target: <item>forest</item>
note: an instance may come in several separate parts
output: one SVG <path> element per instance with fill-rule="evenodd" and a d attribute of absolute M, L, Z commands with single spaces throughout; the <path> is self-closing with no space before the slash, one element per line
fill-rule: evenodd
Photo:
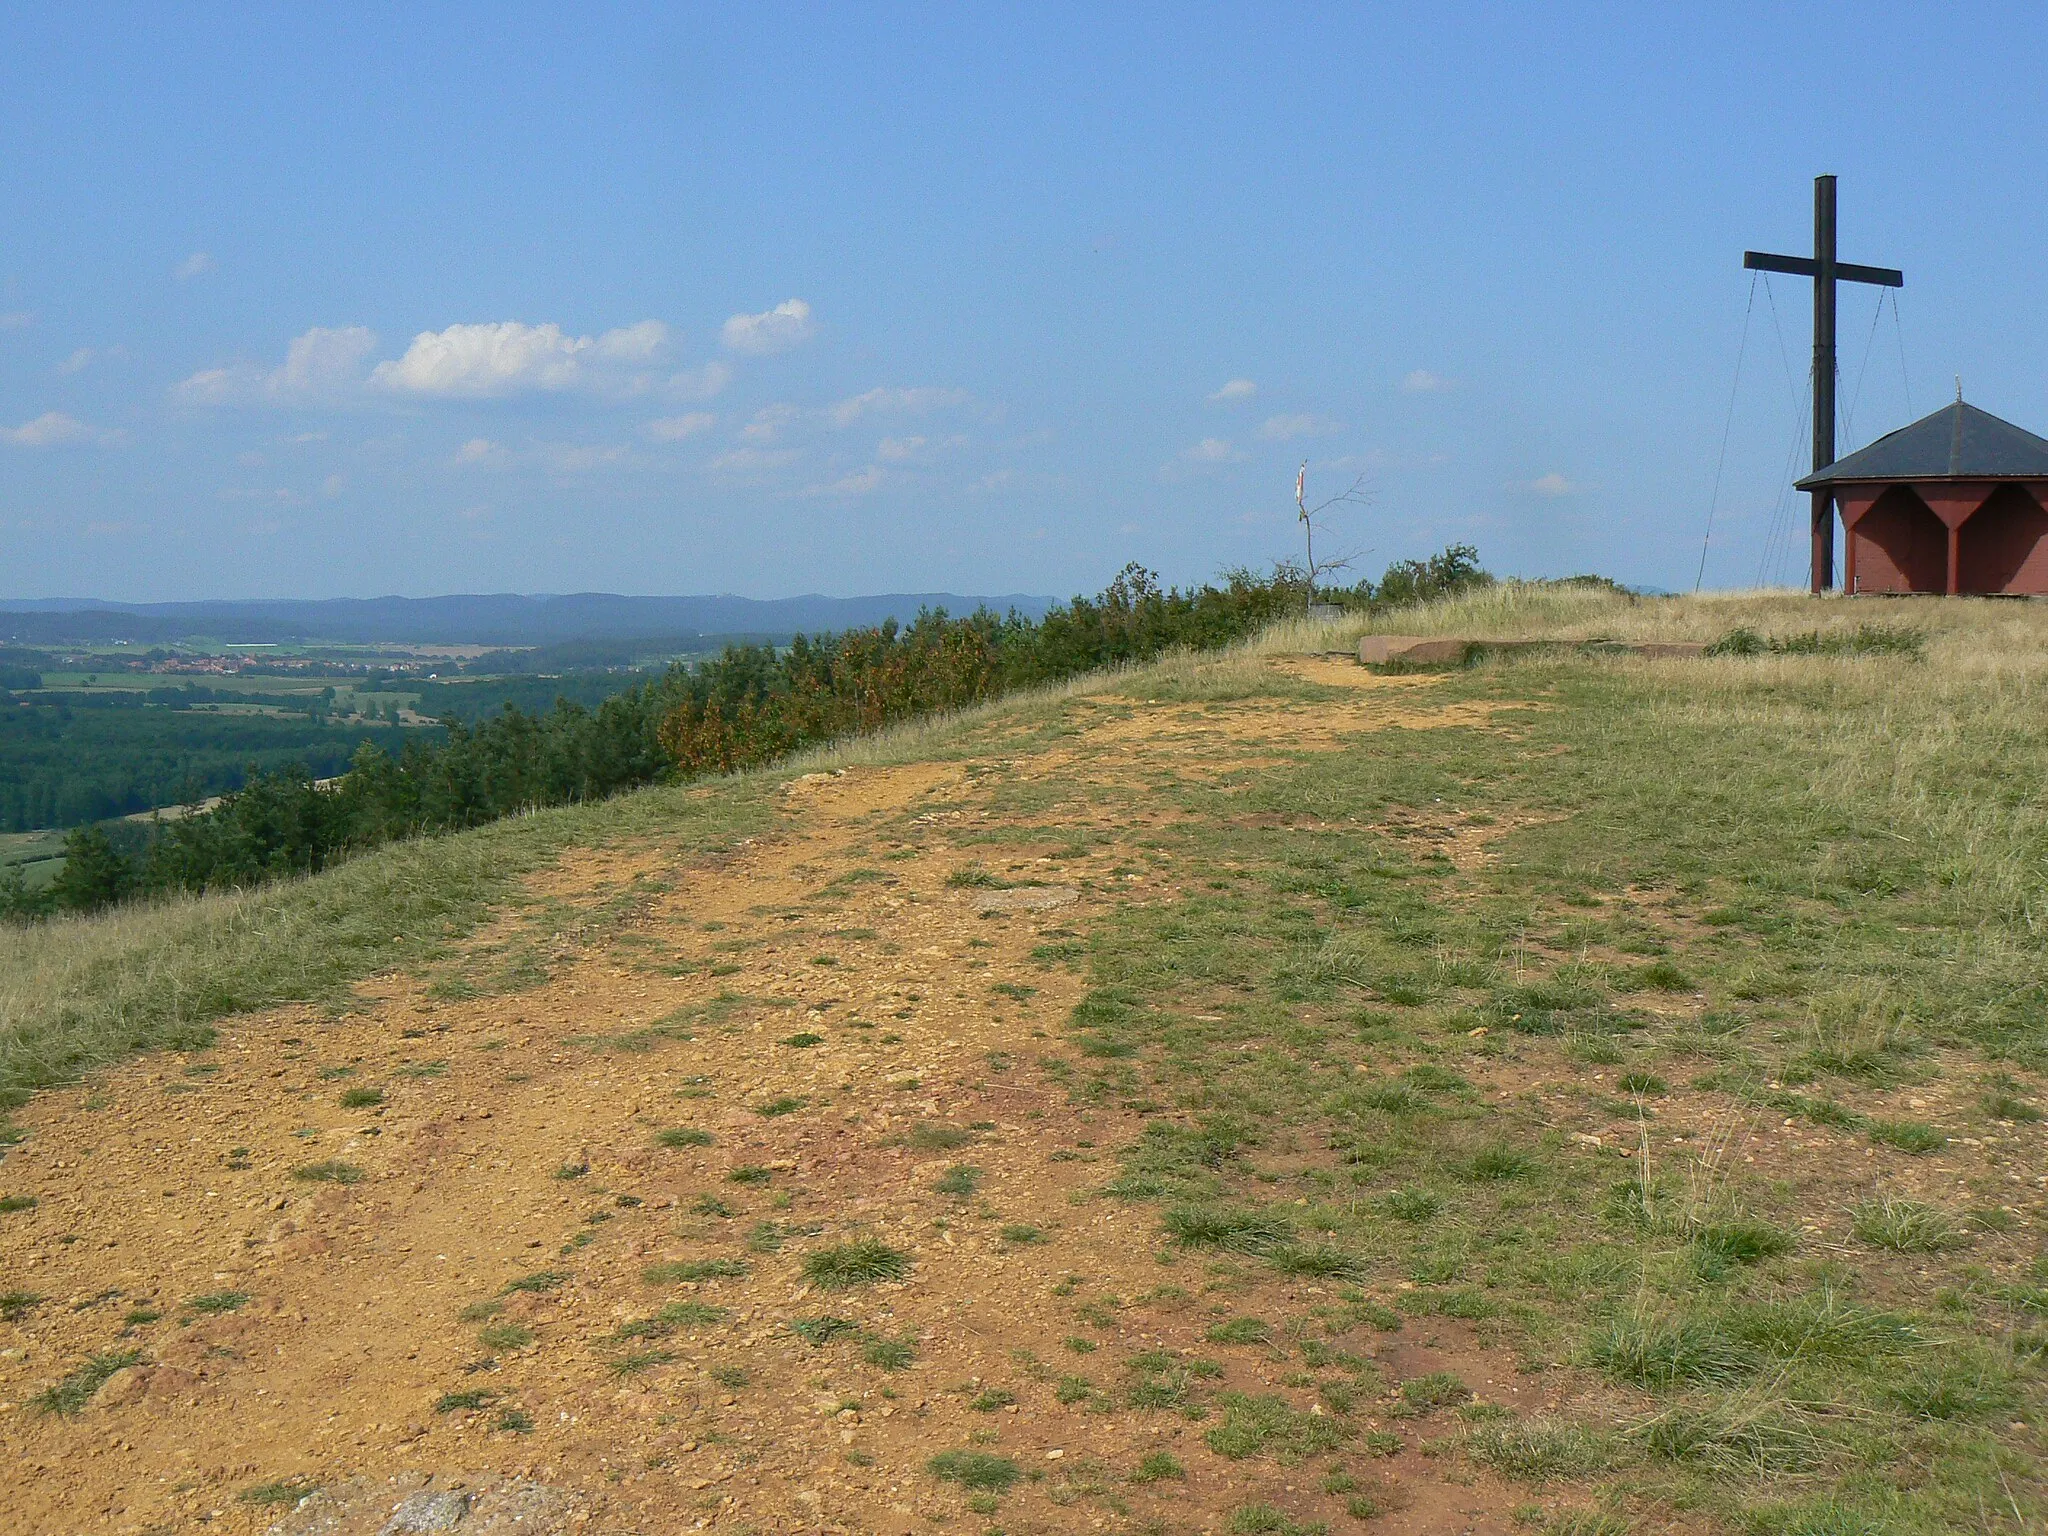
<path fill-rule="evenodd" d="M 315 779 L 341 773 L 362 743 L 393 738 L 394 726 L 332 726 L 310 718 L 198 712 L 188 707 L 146 708 L 137 694 L 83 702 L 61 696 L 53 702 L 0 696 L 0 832 L 69 827 L 207 798 L 242 787 L 252 769 L 261 775 L 298 767 Z"/>

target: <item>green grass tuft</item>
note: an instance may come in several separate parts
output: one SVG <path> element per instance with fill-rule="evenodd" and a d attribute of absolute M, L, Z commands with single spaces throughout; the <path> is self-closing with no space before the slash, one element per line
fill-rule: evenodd
<path fill-rule="evenodd" d="M 1872 1120 L 1868 1124 L 1868 1133 L 1872 1141 L 1912 1155 L 1920 1155 L 1941 1149 L 1948 1144 L 1948 1138 L 1932 1127 L 1920 1122 L 1906 1121 Z"/>
<path fill-rule="evenodd" d="M 291 1176 L 296 1181 L 310 1183 L 329 1183 L 347 1186 L 360 1182 L 365 1176 L 365 1171 L 358 1166 L 337 1160 L 329 1160 L 298 1167 L 293 1170 Z"/>
<path fill-rule="evenodd" d="M 983 1175 L 981 1168 L 963 1164 L 953 1166 L 935 1182 L 933 1189 L 938 1193 L 962 1200 L 972 1198 L 978 1191 Z"/>
<path fill-rule="evenodd" d="M 535 1336 L 531 1328 L 517 1321 L 506 1321 L 487 1325 L 479 1331 L 479 1341 L 488 1349 L 496 1351 L 515 1349 L 532 1342 Z"/>
<path fill-rule="evenodd" d="M 1279 1508 L 1265 1503 L 1240 1506 L 1229 1515 L 1224 1528 L 1229 1536 L 1327 1536 L 1328 1525 L 1320 1521 L 1298 1521 Z"/>
<path fill-rule="evenodd" d="M 1862 1242 L 1894 1252 L 1931 1253 L 1959 1246 L 1966 1240 L 1952 1218 L 1939 1208 L 1905 1198 L 1883 1195 L 1857 1203 L 1851 1210 L 1852 1231 Z"/>
<path fill-rule="evenodd" d="M 140 1349 L 96 1354 L 56 1384 L 34 1397 L 31 1402 L 40 1412 L 62 1416 L 74 1416 L 86 1406 L 108 1380 L 119 1371 L 141 1363 L 144 1357 Z"/>
<path fill-rule="evenodd" d="M 1273 1212 L 1223 1206 L 1186 1204 L 1167 1209 L 1162 1220 L 1168 1237 L 1185 1247 L 1213 1247 L 1250 1254 L 1266 1254 L 1291 1240 L 1295 1232 L 1291 1219 Z"/>
<path fill-rule="evenodd" d="M 950 1450 L 934 1455 L 927 1463 L 927 1469 L 935 1477 L 972 1491 L 1002 1494 L 1008 1492 L 1023 1475 L 1016 1461 L 995 1454 L 970 1450 Z"/>
<path fill-rule="evenodd" d="M 217 1315 L 233 1312 L 246 1305 L 250 1298 L 249 1293 L 233 1290 L 221 1290 L 191 1297 L 183 1304 L 188 1311 L 202 1315 Z"/>
<path fill-rule="evenodd" d="M 319 1484 L 295 1478 L 254 1485 L 240 1491 L 236 1496 L 236 1502 L 242 1505 L 261 1508 L 295 1505 L 319 1490 Z"/>
<path fill-rule="evenodd" d="M 731 1259 L 711 1259 L 692 1261 L 668 1261 L 647 1265 L 641 1272 L 643 1281 L 650 1285 L 702 1282 L 706 1280 L 743 1278 L 750 1272 L 746 1261 Z"/>
<path fill-rule="evenodd" d="M 501 1294 L 526 1293 L 543 1294 L 559 1289 L 570 1277 L 567 1271 L 549 1269 L 531 1273 L 508 1282 L 502 1289 Z"/>
<path fill-rule="evenodd" d="M 845 1290 L 904 1278 L 913 1266 L 910 1256 L 876 1239 L 864 1238 L 851 1243 L 824 1248 L 807 1255 L 802 1263 L 806 1280 L 824 1290 Z"/>

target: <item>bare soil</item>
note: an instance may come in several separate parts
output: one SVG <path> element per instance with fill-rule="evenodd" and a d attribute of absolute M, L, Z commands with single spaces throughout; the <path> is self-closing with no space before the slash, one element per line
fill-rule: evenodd
<path fill-rule="evenodd" d="M 284 1510 L 240 1498 L 261 1485 L 439 1474 L 533 1479 L 574 1495 L 590 1532 L 979 1530 L 987 1523 L 926 1468 L 935 1453 L 973 1447 L 1014 1459 L 1028 1474 L 991 1517 L 1006 1531 L 1219 1530 L 1230 1511 L 1257 1501 L 1348 1531 L 1347 1498 L 1373 1499 L 1373 1533 L 1508 1532 L 1531 1494 L 1430 1446 L 1430 1432 L 1393 1414 L 1400 1381 L 1442 1370 L 1517 1412 L 1568 1411 L 1590 1386 L 1565 1369 L 1524 1375 L 1511 1352 L 1455 1319 L 1413 1319 L 1397 1334 L 1360 1326 L 1330 1342 L 1378 1366 L 1357 1426 L 1399 1437 L 1293 1466 L 1208 1452 L 1202 1421 L 1124 1405 L 1130 1354 L 1164 1349 L 1217 1362 L 1223 1390 L 1290 1395 L 1284 1353 L 1204 1340 L 1225 1313 L 1282 1322 L 1330 1305 L 1335 1285 L 1249 1271 L 1220 1298 L 1161 1243 L 1155 1208 L 1093 1197 L 1144 1120 L 1127 1110 L 1080 1107 L 1038 1060 L 1067 1053 L 1061 1026 L 1085 987 L 1081 968 L 1056 959 L 1113 903 L 1174 901 L 1171 873 L 1123 870 L 1131 828 L 1002 810 L 996 791 L 1033 780 L 1233 772 L 1280 754 L 1353 750 L 1373 731 L 1484 724 L 1483 708 L 1435 703 L 1433 681 L 1300 661 L 1298 677 L 1347 690 L 1340 702 L 1158 703 L 1098 696 L 1082 727 L 1030 755 L 856 769 L 792 781 L 779 830 L 718 861 L 692 864 L 659 847 L 572 853 L 470 950 L 549 942 L 564 912 L 622 911 L 603 942 L 558 951 L 547 981 L 515 994 L 463 998 L 433 975 L 377 977 L 350 1013 L 299 1007 L 229 1020 L 210 1052 L 149 1057 L 29 1105 L 3 1180 L 40 1204 L 0 1219 L 0 1288 L 44 1297 L 0 1332 L 0 1448 L 14 1473 L 0 1532 L 264 1531 Z M 871 1236 L 910 1256 L 905 1278 L 834 1293 L 806 1284 L 805 1255 Z M 33 1399 L 92 1355 L 139 1351 L 75 1417 L 40 1411 Z M 1432 841 L 1464 870 L 1484 866 L 1488 829 L 1449 822 L 1387 828 Z M 680 1301 L 722 1310 L 717 1320 L 619 1332 Z M 1632 1156 L 1634 1129 L 1588 1107 L 1583 1134 Z M 1836 1134 L 1788 1122 L 1781 1134 L 1811 1156 L 1841 1157 Z M 718 1260 L 745 1273 L 677 1281 L 650 1266 Z M 1186 1477 L 1132 1482 L 1140 1458 L 1163 1449 Z M 910 1342 L 912 1362 L 890 1370 L 864 1357 L 872 1341 Z M 1535 1073 L 1506 1070 L 1489 1092 L 1556 1092 Z M 790 1324 L 830 1317 L 851 1326 L 815 1344 Z M 980 1170 L 971 1194 L 935 1188 L 958 1164 Z M 1333 1459 L 1350 1467 L 1355 1492 L 1322 1491 Z M 708 1132 L 709 1144 L 663 1145 L 669 1129 Z M 383 1102 L 344 1108 L 343 1093 L 370 1087 Z"/>

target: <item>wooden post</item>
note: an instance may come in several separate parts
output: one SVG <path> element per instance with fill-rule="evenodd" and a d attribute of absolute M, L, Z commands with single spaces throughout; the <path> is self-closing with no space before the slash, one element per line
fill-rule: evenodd
<path fill-rule="evenodd" d="M 1836 360 L 1837 264 L 1836 176 L 1823 174 L 1814 180 L 1814 251 L 1812 391 L 1812 443 L 1813 469 L 1818 472 L 1834 462 Z M 1811 591 L 1816 594 L 1832 588 L 1834 577 L 1833 493 L 1829 486 L 1811 492 Z"/>

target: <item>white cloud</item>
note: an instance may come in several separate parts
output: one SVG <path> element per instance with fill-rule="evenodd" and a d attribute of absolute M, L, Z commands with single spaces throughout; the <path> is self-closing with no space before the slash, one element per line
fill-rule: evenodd
<path fill-rule="evenodd" d="M 707 412 L 691 412 L 675 416 L 656 419 L 647 423 L 643 429 L 647 436 L 659 441 L 681 441 L 707 432 L 715 425 L 716 416 Z"/>
<path fill-rule="evenodd" d="M 399 359 L 379 363 L 371 374 L 372 383 L 397 393 L 446 397 L 495 397 L 536 390 L 555 391 L 619 380 L 606 377 L 606 365 L 648 362 L 666 345 L 667 330 L 660 322 L 649 320 L 595 337 L 569 337 L 558 324 L 529 325 L 516 321 L 452 325 L 439 332 L 420 332 Z"/>
<path fill-rule="evenodd" d="M 808 487 L 804 494 L 810 496 L 856 496 L 871 493 L 882 484 L 886 473 L 880 465 L 873 464 L 851 472 L 830 483 Z"/>
<path fill-rule="evenodd" d="M 1210 464 L 1236 461 L 1244 457 L 1228 441 L 1209 436 L 1183 452 L 1182 458 L 1193 463 Z"/>
<path fill-rule="evenodd" d="M 50 411 L 16 428 L 0 428 L 0 439 L 19 447 L 35 448 L 54 446 L 88 440 L 100 436 L 84 423 L 62 412 Z"/>
<path fill-rule="evenodd" d="M 815 331 L 810 304 L 800 299 L 792 298 L 767 311 L 757 314 L 735 314 L 725 321 L 720 335 L 727 350 L 752 355 L 767 355 L 790 349 L 809 339 Z"/>
<path fill-rule="evenodd" d="M 1584 484 L 1571 480 L 1561 473 L 1552 471 L 1526 483 L 1519 483 L 1510 488 L 1549 498 L 1555 498 L 1580 494 L 1592 488 Z"/>
<path fill-rule="evenodd" d="M 751 446 L 744 446 L 717 455 L 710 460 L 707 467 L 714 471 L 729 473 L 756 473 L 786 465 L 799 456 L 794 449 L 767 449 Z"/>
<path fill-rule="evenodd" d="M 630 326 L 612 329 L 598 337 L 595 346 L 596 355 L 611 360 L 630 362 L 649 362 L 661 354 L 668 341 L 668 329 L 661 321 L 649 319 Z"/>
<path fill-rule="evenodd" d="M 476 437 L 465 441 L 454 455 L 452 462 L 460 466 L 483 465 L 501 462 L 505 457 L 505 450 L 499 445 L 484 437 Z"/>
<path fill-rule="evenodd" d="M 0 312 L 0 330 L 24 329 L 33 325 L 36 317 L 31 311 Z"/>
<path fill-rule="evenodd" d="M 1441 392 L 1452 388 L 1455 381 L 1425 369 L 1416 369 L 1407 374 L 1402 380 L 1401 387 L 1403 391 L 1414 393 Z"/>
<path fill-rule="evenodd" d="M 58 365 L 57 372 L 66 375 L 72 375 L 81 372 L 93 362 L 97 355 L 94 349 L 88 347 L 77 349 Z"/>
<path fill-rule="evenodd" d="M 1342 423 L 1308 414 L 1270 416 L 1260 427 L 1258 434 L 1265 441 L 1284 441 L 1307 436 L 1323 436 L 1342 430 Z"/>
<path fill-rule="evenodd" d="M 846 428 L 867 414 L 919 414 L 966 404 L 970 398 L 967 391 L 957 388 L 923 386 L 906 388 L 878 387 L 840 401 L 828 408 L 827 415 L 834 427 Z"/>
<path fill-rule="evenodd" d="M 324 478 L 321 484 L 321 495 L 326 499 L 334 499 L 340 496 L 346 485 L 346 477 L 336 472 Z"/>
<path fill-rule="evenodd" d="M 556 471 L 580 472 L 603 468 L 625 461 L 629 450 L 619 445 L 556 445 L 545 451 L 545 462 Z"/>
<path fill-rule="evenodd" d="M 784 403 L 776 403 L 761 408 L 742 430 L 742 436 L 751 443 L 766 445 L 775 441 L 782 432 L 797 419 L 798 413 L 795 407 Z"/>
<path fill-rule="evenodd" d="M 677 399 L 693 401 L 708 400 L 722 391 L 730 381 L 732 374 L 730 366 L 714 359 L 693 370 L 686 370 L 672 374 L 667 384 L 667 391 Z"/>
<path fill-rule="evenodd" d="M 884 437 L 877 446 L 876 456 L 879 461 L 891 463 L 903 463 L 915 459 L 928 444 L 928 439 L 920 434 L 901 437 Z"/>
<path fill-rule="evenodd" d="M 285 404 L 334 396 L 359 386 L 363 377 L 362 364 L 375 345 L 375 334 L 362 326 L 338 328 L 312 327 L 291 342 L 283 365 L 271 371 L 249 363 L 201 371 L 175 386 L 172 393 L 185 403 L 198 405 Z"/>
<path fill-rule="evenodd" d="M 1225 383 L 1222 387 L 1208 397 L 1211 403 L 1222 404 L 1233 404 L 1245 402 L 1254 398 L 1258 391 L 1255 382 L 1247 378 L 1234 378 Z"/>
<path fill-rule="evenodd" d="M 213 257 L 205 251 L 195 251 L 176 268 L 175 275 L 180 282 L 190 281 L 213 272 L 217 265 Z"/>

